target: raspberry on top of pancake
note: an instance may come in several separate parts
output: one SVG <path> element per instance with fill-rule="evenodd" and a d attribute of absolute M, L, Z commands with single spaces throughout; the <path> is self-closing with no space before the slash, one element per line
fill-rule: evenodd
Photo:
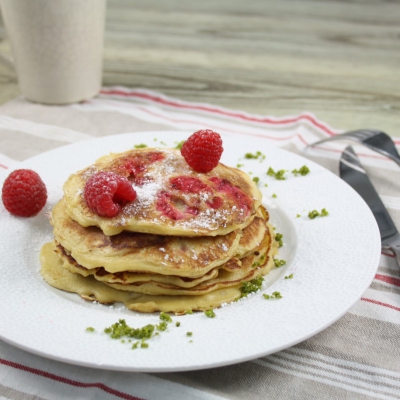
<path fill-rule="evenodd" d="M 257 210 L 261 203 L 261 193 L 248 175 L 239 170 L 220 163 L 209 173 L 196 173 L 186 162 L 178 150 L 172 149 L 163 149 L 141 148 L 102 157 L 92 165 L 70 176 L 64 185 L 64 198 L 69 216 L 83 226 L 99 226 L 106 235 L 116 235 L 124 230 L 165 235 L 198 236 L 215 236 L 229 233 L 236 229 L 244 229 L 254 218 Z M 124 177 L 130 181 L 137 195 L 135 200 L 122 204 L 120 212 L 114 217 L 100 217 L 87 206 L 83 193 L 87 179 L 101 171 L 109 171 Z"/>

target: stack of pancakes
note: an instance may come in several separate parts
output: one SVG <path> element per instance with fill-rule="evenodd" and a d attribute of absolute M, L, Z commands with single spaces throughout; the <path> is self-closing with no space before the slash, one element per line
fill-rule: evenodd
<path fill-rule="evenodd" d="M 237 169 L 220 164 L 209 173 L 197 173 L 190 168 L 178 150 L 144 148 L 105 156 L 92 165 L 70 176 L 64 185 L 64 196 L 52 210 L 50 221 L 53 226 L 54 240 L 44 245 L 41 252 L 42 275 L 49 284 L 59 289 L 76 293 L 85 299 L 105 303 L 122 302 L 128 309 L 144 312 L 159 311 L 181 313 L 191 310 L 207 310 L 240 298 L 243 283 L 266 274 L 272 267 L 277 247 L 268 218 L 268 213 L 261 204 L 261 194 L 248 175 Z M 110 171 L 125 177 L 130 181 L 137 194 L 137 199 L 122 206 L 120 212 L 112 218 L 99 216 L 87 206 L 83 193 L 87 179 L 101 171 Z"/>

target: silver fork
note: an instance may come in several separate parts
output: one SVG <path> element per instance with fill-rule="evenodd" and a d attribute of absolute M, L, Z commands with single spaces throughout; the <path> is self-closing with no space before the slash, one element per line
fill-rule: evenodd
<path fill-rule="evenodd" d="M 318 141 L 307 146 L 306 149 L 312 147 L 316 146 L 320 144 L 332 141 L 349 139 L 362 144 L 370 149 L 391 159 L 395 162 L 400 166 L 400 156 L 394 143 L 390 136 L 383 132 L 378 130 L 368 129 L 363 129 L 349 132 L 347 132 L 340 134 Z"/>

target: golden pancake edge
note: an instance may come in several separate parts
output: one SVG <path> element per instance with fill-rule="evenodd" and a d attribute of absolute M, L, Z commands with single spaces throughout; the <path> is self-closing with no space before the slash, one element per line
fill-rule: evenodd
<path fill-rule="evenodd" d="M 50 221 L 53 227 L 54 240 L 44 245 L 41 251 L 41 274 L 49 285 L 65 291 L 75 293 L 87 300 L 108 304 L 123 303 L 128 309 L 140 312 L 164 311 L 180 314 L 188 310 L 208 310 L 240 298 L 242 284 L 267 274 L 274 266 L 274 259 L 278 247 L 267 212 L 261 204 L 261 193 L 250 177 L 242 171 L 220 164 L 209 173 L 196 173 L 186 163 L 179 151 L 172 149 L 154 149 L 144 148 L 104 156 L 88 167 L 71 175 L 63 185 L 64 195 L 52 210 Z M 99 171 L 111 171 L 127 178 L 137 193 L 137 199 L 124 205 L 119 214 L 112 218 L 101 217 L 89 209 L 83 195 L 86 180 Z"/>
<path fill-rule="evenodd" d="M 122 153 L 102 157 L 92 165 L 70 176 L 63 186 L 66 209 L 69 216 L 83 227 L 98 225 L 106 235 L 115 235 L 125 230 L 153 234 L 185 236 L 211 236 L 222 235 L 247 226 L 254 217 L 261 202 L 261 194 L 257 187 L 247 174 L 235 168 L 228 167 L 221 163 L 209 173 L 198 173 L 190 168 L 178 150 L 170 149 L 152 149 L 147 148 L 132 150 Z M 98 171 L 110 171 L 128 177 L 137 193 L 137 199 L 125 205 L 117 216 L 111 218 L 101 217 L 89 209 L 83 197 L 83 192 L 86 181 Z"/>

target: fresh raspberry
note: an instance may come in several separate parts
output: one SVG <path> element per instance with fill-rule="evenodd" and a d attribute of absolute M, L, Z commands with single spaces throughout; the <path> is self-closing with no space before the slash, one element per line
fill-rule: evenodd
<path fill-rule="evenodd" d="M 128 202 L 136 199 L 136 193 L 128 179 L 112 172 L 98 172 L 90 177 L 86 183 L 83 195 L 88 207 L 94 212 L 100 216 L 107 217 L 112 217 L 118 214 L 123 206 Z"/>
<path fill-rule="evenodd" d="M 205 173 L 209 172 L 217 166 L 223 151 L 222 140 L 219 134 L 211 130 L 199 130 L 191 135 L 184 143 L 181 149 L 181 153 L 190 167 L 191 167 L 197 172 Z"/>
<path fill-rule="evenodd" d="M 47 200 L 47 192 L 46 187 L 39 175 L 34 171 L 27 169 L 20 169 L 12 172 L 5 180 L 2 190 L 2 200 L 5 207 L 11 214 L 23 217 L 30 217 L 36 215 L 44 206 Z"/>

